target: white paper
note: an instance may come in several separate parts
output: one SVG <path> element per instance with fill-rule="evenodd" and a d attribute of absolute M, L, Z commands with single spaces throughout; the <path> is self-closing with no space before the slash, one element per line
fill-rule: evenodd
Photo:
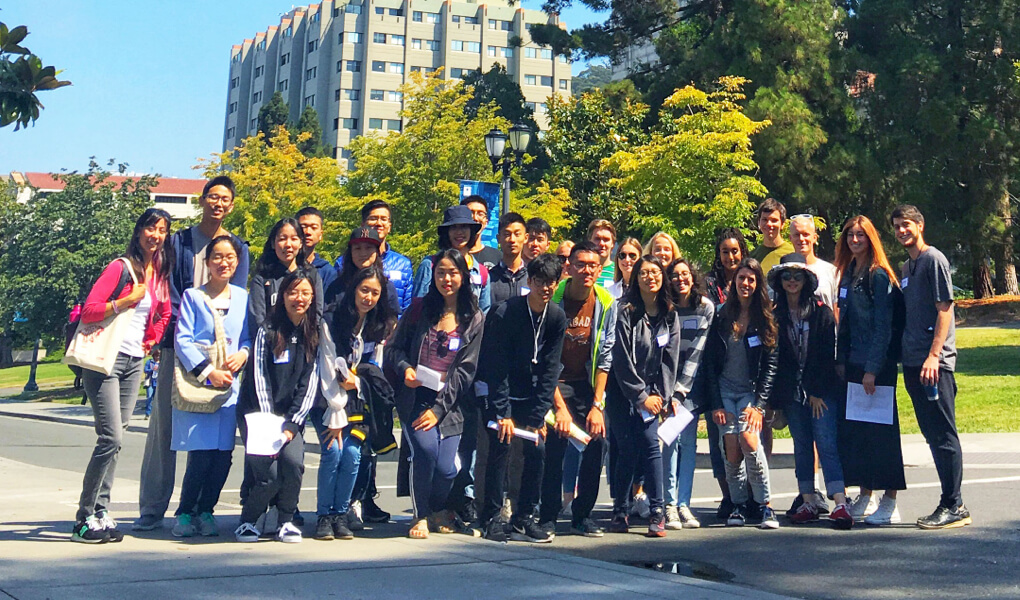
<path fill-rule="evenodd" d="M 850 420 L 890 425 L 893 423 L 894 411 L 894 386 L 876 386 L 875 393 L 871 395 L 866 394 L 862 385 L 855 383 L 848 383 L 847 392 L 847 407 L 846 418 Z"/>
<path fill-rule="evenodd" d="M 272 456 L 278 454 L 287 440 L 283 432 L 284 418 L 270 413 L 256 412 L 245 415 L 248 433 L 245 448 L 247 454 L 258 456 Z"/>
<path fill-rule="evenodd" d="M 539 439 L 539 435 L 535 432 L 525 429 L 515 427 L 513 431 L 515 437 L 530 441 L 534 443 L 537 443 Z M 499 427 L 498 423 L 494 421 L 489 421 L 488 428 L 498 431 Z"/>
<path fill-rule="evenodd" d="M 444 374 L 420 364 L 415 370 L 416 374 L 416 380 L 420 382 L 425 388 L 438 392 L 446 386 L 442 379 Z"/>
<path fill-rule="evenodd" d="M 663 443 L 667 446 L 671 445 L 679 436 L 683 430 L 695 418 L 692 413 L 682 406 L 676 404 L 677 413 L 665 419 L 658 427 L 658 436 Z"/>

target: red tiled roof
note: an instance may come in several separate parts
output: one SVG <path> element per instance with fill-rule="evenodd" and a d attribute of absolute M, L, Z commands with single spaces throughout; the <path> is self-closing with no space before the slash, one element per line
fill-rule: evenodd
<path fill-rule="evenodd" d="M 207 180 L 199 179 L 158 178 L 158 184 L 151 189 L 152 193 L 166 195 L 200 195 Z M 59 191 L 65 187 L 63 181 L 53 178 L 52 174 L 37 172 L 26 172 L 22 174 L 29 185 L 40 190 L 53 191 Z M 137 181 L 138 177 L 110 176 L 107 181 L 120 185 L 129 178 Z"/>

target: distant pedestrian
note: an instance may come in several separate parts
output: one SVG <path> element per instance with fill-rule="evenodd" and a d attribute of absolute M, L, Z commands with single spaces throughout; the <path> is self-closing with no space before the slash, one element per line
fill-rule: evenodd
<path fill-rule="evenodd" d="M 144 377 L 143 382 L 143 386 L 146 395 L 145 418 L 149 419 L 151 412 L 151 407 L 158 380 L 159 362 L 153 357 L 149 357 L 146 361 L 143 370 Z"/>

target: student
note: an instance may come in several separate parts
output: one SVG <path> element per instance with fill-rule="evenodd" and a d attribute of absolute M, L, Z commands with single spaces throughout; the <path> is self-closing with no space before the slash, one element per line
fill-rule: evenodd
<path fill-rule="evenodd" d="M 328 325 L 337 360 L 342 360 L 343 368 L 337 379 L 340 404 L 344 404 L 342 417 L 321 394 L 309 415 L 320 443 L 320 463 L 318 472 L 316 540 L 352 539 L 357 517 L 350 508 L 362 460 L 372 457 L 369 438 L 372 434 L 372 399 L 381 396 L 392 397 L 393 391 L 372 357 L 396 325 L 397 311 L 389 301 L 392 285 L 379 266 L 373 265 L 356 272 L 346 291 L 341 293 Z"/>
<path fill-rule="evenodd" d="M 770 501 L 769 471 L 765 454 L 759 437 L 763 423 L 764 408 L 771 394 L 777 366 L 777 331 L 763 274 L 756 260 L 747 257 L 740 264 L 727 292 L 728 301 L 716 313 L 706 346 L 705 363 L 708 387 L 713 407 L 713 419 L 723 435 L 728 488 L 734 505 L 726 525 L 743 526 L 746 519 L 747 483 L 750 482 L 754 502 L 760 506 L 762 517 L 760 528 L 775 529 L 780 527 Z"/>
<path fill-rule="evenodd" d="M 352 230 L 346 249 L 338 262 L 341 266 L 334 282 L 325 290 L 324 307 L 326 322 L 330 322 L 330 314 L 338 299 L 348 290 L 357 273 L 372 266 L 383 268 L 380 252 L 383 244 L 375 229 L 362 226 Z M 399 292 L 391 278 L 387 283 L 387 301 L 391 308 L 399 314 L 400 308 L 398 301 Z"/>
<path fill-rule="evenodd" d="M 416 301 L 402 316 L 392 337 L 386 347 L 386 360 L 404 379 L 396 391 L 397 410 L 404 425 L 403 433 L 411 448 L 411 486 L 414 515 L 408 537 L 415 539 L 428 538 L 430 529 L 445 533 L 459 529 L 451 512 L 444 509 L 459 467 L 458 452 L 465 425 L 463 410 L 466 403 L 474 401 L 469 396 L 477 367 L 485 319 L 470 288 L 467 258 L 456 248 L 447 248 L 435 256 L 435 268 L 430 275 L 432 282 L 423 298 Z M 435 377 L 443 383 L 438 386 Z"/>
<path fill-rule="evenodd" d="M 666 536 L 662 476 L 662 459 L 658 436 L 659 417 L 670 413 L 672 409 L 668 401 L 674 391 L 680 334 L 678 321 L 672 305 L 665 266 L 655 257 L 645 256 L 635 263 L 628 292 L 620 301 L 607 402 L 610 428 L 619 444 L 619 457 L 612 476 L 618 493 L 614 498 L 612 520 L 608 531 L 615 533 L 627 533 L 629 528 L 630 496 L 625 492 L 631 489 L 638 460 L 642 463 L 650 509 L 648 537 L 662 537 Z"/>
<path fill-rule="evenodd" d="M 150 356 L 146 361 L 143 370 L 144 379 L 143 386 L 145 390 L 146 398 L 145 418 L 150 419 L 152 402 L 154 395 L 158 380 L 159 363 L 155 358 Z"/>
<path fill-rule="evenodd" d="M 230 284 L 247 288 L 249 269 L 249 253 L 247 244 L 221 227 L 223 220 L 234 209 L 234 182 L 228 176 L 217 176 L 206 183 L 198 202 L 203 214 L 198 225 L 180 230 L 169 237 L 169 243 L 174 258 L 170 274 L 170 296 L 172 316 L 165 329 L 160 347 L 160 358 L 167 365 L 174 365 L 174 335 L 180 300 L 185 290 L 205 284 L 209 280 L 204 253 L 211 239 L 229 234 L 241 247 L 237 266 Z M 158 380 L 151 419 L 148 426 L 139 484 L 139 502 L 140 516 L 131 527 L 135 531 L 146 531 L 161 527 L 173 493 L 176 467 L 176 456 L 170 446 L 172 432 L 171 401 L 173 377 L 163 377 Z"/>
<path fill-rule="evenodd" d="M 317 269 L 324 291 L 337 278 L 337 269 L 314 251 L 316 247 L 322 240 L 325 220 L 321 211 L 312 206 L 307 206 L 295 213 L 295 218 L 299 223 L 303 239 L 307 264 Z"/>
<path fill-rule="evenodd" d="M 802 502 L 790 519 L 794 525 L 817 521 L 820 513 L 815 504 L 815 460 L 816 452 L 824 473 L 827 493 L 837 503 L 829 518 L 837 529 L 851 529 L 854 522 L 846 502 L 844 481 L 837 443 L 837 411 L 836 396 L 839 392 L 839 379 L 835 370 L 835 321 L 832 311 L 814 295 L 818 281 L 814 272 L 809 269 L 803 256 L 794 252 L 783 257 L 778 265 L 769 272 L 770 287 L 775 292 L 776 318 L 778 325 L 778 365 L 770 403 L 774 408 L 784 410 L 794 442 L 795 471 Z"/>
<path fill-rule="evenodd" d="M 468 250 L 476 244 L 482 227 L 473 218 L 468 206 L 454 206 L 445 209 L 443 222 L 437 229 L 440 254 L 447 249 L 455 249 L 464 255 L 470 273 L 469 282 L 479 307 L 485 313 L 491 305 L 491 294 L 488 268 L 474 258 Z M 433 285 L 433 269 L 439 253 L 423 260 L 416 271 L 414 281 L 414 297 L 424 297 Z"/>
<path fill-rule="evenodd" d="M 308 271 L 309 277 L 315 288 L 315 303 L 316 318 L 321 318 L 323 311 L 323 296 L 322 281 L 316 269 L 307 268 L 306 251 L 300 225 L 294 218 L 286 217 L 278 221 L 269 231 L 262 253 L 255 266 L 255 273 L 249 286 L 249 331 L 257 331 L 268 319 L 270 313 L 280 298 L 280 286 L 284 278 L 291 272 L 301 268 Z"/>
<path fill-rule="evenodd" d="M 558 244 L 554 254 L 559 258 L 563 267 L 563 272 L 561 276 L 561 280 L 566 278 L 568 276 L 566 268 L 571 251 L 575 244 L 573 241 L 565 240 Z"/>
<path fill-rule="evenodd" d="M 664 265 L 668 265 L 677 259 L 681 258 L 681 252 L 677 243 L 673 237 L 667 233 L 660 231 L 653 235 L 646 244 L 642 253 L 645 255 L 651 255 L 657 257 Z"/>
<path fill-rule="evenodd" d="M 613 250 L 616 243 L 617 236 L 615 228 L 610 222 L 604 219 L 595 219 L 588 225 L 586 237 L 587 241 L 594 243 L 598 249 L 603 268 L 596 282 L 606 288 L 615 281 L 615 265 L 612 259 Z"/>
<path fill-rule="evenodd" d="M 248 446 L 248 429 L 245 415 L 258 412 L 272 414 L 283 418 L 284 445 L 275 456 L 246 455 L 245 460 L 252 474 L 252 483 L 241 513 L 241 523 L 234 532 L 238 542 L 256 542 L 261 534 L 255 523 L 275 498 L 280 527 L 276 538 L 282 542 L 293 543 L 302 541 L 301 531 L 292 522 L 302 484 L 304 449 L 303 435 L 306 419 L 315 399 L 318 382 L 316 355 L 319 337 L 314 270 L 296 269 L 285 274 L 279 285 L 280 301 L 273 306 L 268 320 L 257 332 L 251 359 L 245 373 L 237 413 L 243 442 Z"/>
<path fill-rule="evenodd" d="M 541 543 L 553 541 L 554 533 L 539 527 L 534 514 L 539 502 L 545 457 L 546 415 L 552 405 L 557 378 L 561 369 L 560 358 L 566 321 L 563 309 L 550 301 L 559 282 L 562 268 L 556 257 L 542 255 L 528 264 L 528 295 L 511 298 L 491 311 L 486 319 L 478 379 L 478 395 L 484 402 L 483 416 L 486 423 L 494 423 L 498 427 L 486 429 L 489 445 L 485 487 L 485 500 L 480 514 L 482 523 L 486 524 L 485 538 L 495 541 L 507 541 L 507 531 L 499 515 L 503 502 L 510 445 L 516 427 L 539 434 L 536 442 L 522 441 L 523 465 L 519 497 L 510 499 L 517 504 L 509 525 L 509 539 Z"/>
<path fill-rule="evenodd" d="M 187 465 L 172 533 L 175 537 L 218 536 L 215 518 L 212 514 L 230 470 L 235 442 L 237 395 L 240 389 L 240 372 L 250 356 L 250 342 L 247 324 L 247 290 L 229 283 L 237 267 L 240 245 L 230 236 L 221 236 L 212 240 L 205 252 L 209 281 L 201 287 L 185 290 L 181 304 L 175 342 L 175 355 L 183 369 L 213 388 L 229 388 L 229 396 L 215 412 L 196 412 L 184 410 L 185 406 L 174 406 L 172 410 L 172 450 L 188 452 Z M 223 364 L 211 364 L 206 349 L 218 343 L 225 343 L 226 359 Z M 167 377 L 174 377 L 175 365 L 168 365 Z M 218 333 L 227 339 L 219 341 Z"/>
<path fill-rule="evenodd" d="M 365 204 L 361 209 L 361 226 L 374 229 L 378 235 L 380 242 L 380 255 L 382 259 L 382 267 L 388 278 L 394 285 L 398 295 L 398 303 L 401 315 L 410 304 L 413 297 L 413 283 L 414 273 L 411 262 L 408 258 L 392 249 L 387 240 L 392 228 L 393 222 L 391 210 L 389 204 L 382 200 L 374 200 Z M 336 268 L 338 273 L 342 270 L 344 257 L 336 259 Z"/>
<path fill-rule="evenodd" d="M 925 221 L 921 212 L 912 205 L 902 205 L 893 210 L 890 218 L 897 240 L 908 251 L 909 259 L 902 265 L 900 278 L 906 316 L 902 340 L 902 357 L 904 384 L 913 404 L 919 427 L 932 452 L 942 489 L 939 505 L 931 515 L 918 519 L 917 526 L 923 529 L 939 529 L 960 527 L 971 524 L 972 518 L 962 499 L 961 488 L 963 464 L 962 452 L 955 422 L 955 401 L 957 390 L 954 373 L 957 358 L 951 270 L 948 260 L 939 250 L 924 241 Z"/>
<path fill-rule="evenodd" d="M 526 242 L 522 251 L 522 258 L 525 265 L 539 256 L 548 252 L 552 232 L 549 223 L 545 220 L 539 217 L 533 217 L 527 221 L 525 225 L 527 237 Z"/>
<path fill-rule="evenodd" d="M 501 258 L 501 252 L 495 248 L 483 245 L 480 234 L 470 247 L 470 254 L 480 263 L 491 271 L 499 262 Z M 479 224 L 481 230 L 485 229 L 489 221 L 489 208 L 485 199 L 477 195 L 472 195 L 462 200 L 460 204 L 468 208 L 474 221 Z"/>
<path fill-rule="evenodd" d="M 174 248 L 165 242 L 171 222 L 170 215 L 161 209 L 149 208 L 136 221 L 125 255 L 108 264 L 94 284 L 85 302 L 80 319 L 82 324 L 96 323 L 129 310 L 134 311 L 117 318 L 129 318 L 130 322 L 110 374 L 82 368 L 83 384 L 93 409 L 97 442 L 86 469 L 71 541 L 89 543 L 121 542 L 123 538 L 115 520 L 109 516 L 110 495 L 123 436 L 134 410 L 142 377 L 143 360 L 163 336 L 171 315 L 169 278 L 174 259 Z"/>
<path fill-rule="evenodd" d="M 772 198 L 767 198 L 757 207 L 757 226 L 762 235 L 761 243 L 750 253 L 750 257 L 754 258 L 759 261 L 764 272 L 768 273 L 779 261 L 783 256 L 794 252 L 794 246 L 782 237 L 782 229 L 787 217 L 787 211 L 784 204 Z"/>
<path fill-rule="evenodd" d="M 570 484 L 570 498 L 571 532 L 587 537 L 602 537 L 604 531 L 590 517 L 598 495 L 606 442 L 605 393 L 612 362 L 612 350 L 615 340 L 617 304 L 609 292 L 594 282 L 601 268 L 597 249 L 588 241 L 573 247 L 568 267 L 569 277 L 559 285 L 551 300 L 565 311 L 566 326 L 561 357 L 562 368 L 554 400 L 556 426 L 546 435 L 546 464 L 543 478 L 540 526 L 551 524 L 553 529 L 566 497 L 560 495 L 563 487 L 564 457 L 568 447 L 573 448 L 567 438 L 572 423 L 591 434 L 591 440 L 581 453 Z M 577 481 L 577 495 L 575 499 L 573 479 Z"/>
<path fill-rule="evenodd" d="M 846 485 L 860 486 L 860 495 L 851 505 L 851 515 L 855 521 L 876 525 L 899 523 L 901 519 L 896 500 L 898 491 L 906 488 L 896 396 L 900 329 L 893 328 L 897 304 L 902 308 L 902 296 L 898 286 L 898 279 L 887 258 L 877 230 L 867 217 L 857 215 L 846 222 L 838 243 L 836 253 L 836 266 L 841 276 L 838 299 L 840 316 L 837 350 L 837 369 L 846 382 L 862 385 L 866 393 L 874 394 L 877 386 L 891 387 L 893 395 L 893 422 L 889 425 L 845 419 L 845 405 L 840 421 L 841 452 Z M 885 490 L 880 502 L 875 499 L 873 490 Z"/>
<path fill-rule="evenodd" d="M 490 270 L 490 292 L 493 305 L 497 305 L 512 297 L 527 294 L 528 290 L 526 284 L 527 274 L 522 254 L 527 237 L 525 220 L 518 213 L 510 212 L 501 216 L 499 222 L 499 243 L 502 257 L 499 263 Z"/>
<path fill-rule="evenodd" d="M 805 257 L 808 268 L 818 277 L 818 287 L 816 294 L 834 313 L 837 308 L 835 304 L 837 297 L 838 280 L 836 268 L 833 264 L 818 258 L 815 253 L 815 247 L 818 241 L 818 236 L 813 216 L 806 214 L 791 216 L 790 223 L 790 233 L 795 251 Z"/>
<path fill-rule="evenodd" d="M 704 377 L 697 378 L 709 330 L 715 314 L 714 304 L 703 294 L 700 274 L 688 260 L 680 258 L 669 264 L 667 270 L 674 306 L 681 329 L 677 375 L 672 399 L 695 416 L 673 443 L 663 446 L 663 458 L 666 511 L 666 529 L 700 528 L 700 522 L 690 509 L 696 463 L 696 444 L 699 415 L 709 409 L 709 402 L 704 390 Z"/>
<path fill-rule="evenodd" d="M 643 254 L 643 251 L 640 243 L 636 238 L 628 237 L 621 242 L 615 258 L 614 280 L 606 289 L 617 299 L 625 295 L 631 278 L 632 269 L 634 265 Z"/>

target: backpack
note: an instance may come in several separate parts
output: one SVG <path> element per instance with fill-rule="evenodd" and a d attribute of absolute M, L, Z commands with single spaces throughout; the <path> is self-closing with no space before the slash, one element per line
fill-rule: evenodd
<path fill-rule="evenodd" d="M 902 339 L 905 326 L 905 313 L 906 315 L 905 303 L 902 291 L 898 285 L 893 284 L 891 293 L 893 306 L 892 323 L 892 334 L 887 355 L 887 360 L 891 360 L 899 363 L 902 358 Z M 863 278 L 863 287 L 869 298 L 873 301 L 874 297 L 871 285 L 871 277 L 869 273 L 869 277 Z"/>

